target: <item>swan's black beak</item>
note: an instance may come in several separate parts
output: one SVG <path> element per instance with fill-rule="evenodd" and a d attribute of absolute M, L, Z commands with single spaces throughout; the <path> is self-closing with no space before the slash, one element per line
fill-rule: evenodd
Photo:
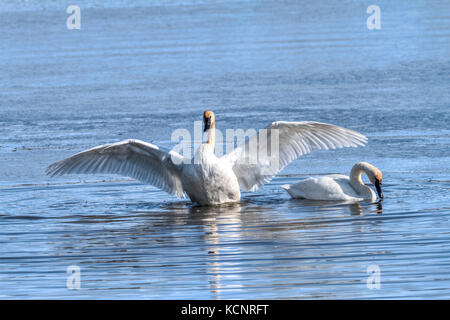
<path fill-rule="evenodd" d="M 204 118 L 204 132 L 205 132 L 210 129 L 211 125 L 211 117 L 207 117 L 209 118 Z"/>
<path fill-rule="evenodd" d="M 376 190 L 380 199 L 383 199 L 383 195 L 381 187 L 382 186 L 382 182 L 380 180 L 376 179 L 375 180 L 375 184 Z"/>

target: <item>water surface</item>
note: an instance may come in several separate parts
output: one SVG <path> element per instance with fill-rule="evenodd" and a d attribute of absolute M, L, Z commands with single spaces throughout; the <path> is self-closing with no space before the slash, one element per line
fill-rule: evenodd
<path fill-rule="evenodd" d="M 366 28 L 366 4 L 362 1 L 129 1 L 77 1 L 82 11 L 82 30 L 66 30 L 67 3 L 50 1 L 0 1 L 0 220 L 0 298 L 176 299 L 419 298 L 450 299 L 450 127 L 450 49 L 450 21 L 448 1 L 376 1 L 382 11 L 382 29 L 371 31 Z M 52 179 L 44 175 L 46 165 L 94 145 L 135 138 L 172 148 L 171 133 L 178 128 L 193 130 L 193 120 L 200 120 L 204 109 L 215 110 L 218 128 L 262 128 L 276 120 L 312 120 L 336 124 L 362 132 L 370 139 L 367 147 L 315 152 L 292 163 L 271 182 L 255 193 L 244 193 L 242 203 L 215 207 L 198 207 L 153 188 L 119 176 L 65 176 Z M 279 186 L 312 175 L 348 173 L 353 163 L 365 160 L 383 170 L 384 202 L 349 204 L 343 203 L 291 200 Z M 66 268 L 72 265 L 81 267 L 81 290 L 68 290 Z M 381 288 L 370 290 L 366 285 L 368 266 L 377 265 L 381 272 Z"/>

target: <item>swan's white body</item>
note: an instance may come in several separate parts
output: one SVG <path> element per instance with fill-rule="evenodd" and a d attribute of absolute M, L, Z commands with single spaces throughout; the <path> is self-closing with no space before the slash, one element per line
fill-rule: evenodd
<path fill-rule="evenodd" d="M 183 167 L 181 176 L 184 190 L 192 201 L 201 204 L 216 204 L 232 202 L 238 202 L 240 199 L 240 190 L 237 178 L 233 171 L 231 166 L 228 162 L 216 157 L 211 146 L 207 144 L 202 144 L 197 150 L 195 156 L 199 163 L 188 164 Z"/>
<path fill-rule="evenodd" d="M 249 143 L 255 143 L 259 146 L 258 134 L 252 137 L 246 142 L 229 153 L 219 158 L 214 153 L 214 116 L 211 111 L 213 121 L 210 129 L 208 142 L 201 145 L 197 150 L 193 159 L 184 159 L 179 153 L 162 149 L 152 144 L 137 140 L 127 140 L 117 143 L 102 145 L 79 153 L 51 165 L 47 169 L 47 173 L 53 176 L 69 173 L 110 173 L 128 176 L 152 185 L 178 197 L 183 197 L 186 193 L 192 201 L 202 205 L 208 205 L 240 201 L 241 191 L 254 191 L 264 184 L 270 181 L 276 173 L 298 157 L 314 150 L 347 147 L 362 145 L 367 141 L 366 137 L 354 131 L 332 125 L 314 122 L 275 122 L 267 128 L 267 146 L 271 143 L 273 129 L 277 129 L 277 134 L 279 153 L 279 164 L 274 168 L 270 165 L 271 151 L 264 153 L 259 152 L 256 164 L 248 159 L 256 159 L 247 152 Z"/>
<path fill-rule="evenodd" d="M 287 191 L 293 198 L 316 200 L 329 200 L 352 201 L 375 201 L 377 198 L 376 193 L 369 187 L 364 184 L 361 179 L 361 175 L 364 171 L 368 175 L 369 179 L 374 181 L 375 177 L 381 177 L 381 171 L 378 175 L 379 170 L 366 162 L 358 162 L 352 169 L 350 176 L 347 176 L 338 174 L 319 177 L 310 177 L 292 185 L 282 185 L 281 187 Z"/>

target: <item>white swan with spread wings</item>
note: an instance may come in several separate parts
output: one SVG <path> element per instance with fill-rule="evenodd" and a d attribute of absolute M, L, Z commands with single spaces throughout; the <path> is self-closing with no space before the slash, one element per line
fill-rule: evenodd
<path fill-rule="evenodd" d="M 363 146 L 368 138 L 355 131 L 333 125 L 316 122 L 275 122 L 265 129 L 265 142 L 264 147 L 258 133 L 231 152 L 219 158 L 214 154 L 215 136 L 215 114 L 211 111 L 204 111 L 204 129 L 208 136 L 208 142 L 201 144 L 196 151 L 193 159 L 184 159 L 179 153 L 162 149 L 155 145 L 138 140 L 130 139 L 115 143 L 102 145 L 83 151 L 49 166 L 46 171 L 50 176 L 74 173 L 109 173 L 127 176 L 154 186 L 178 197 L 183 197 L 186 193 L 192 201 L 201 205 L 209 205 L 240 201 L 241 191 L 254 191 L 269 181 L 288 164 L 299 157 L 315 150 Z M 272 164 L 275 153 L 277 161 L 276 167 Z M 274 150 L 272 142 L 277 139 Z M 257 149 L 258 155 L 253 154 Z M 258 147 L 253 149 L 252 144 Z"/>

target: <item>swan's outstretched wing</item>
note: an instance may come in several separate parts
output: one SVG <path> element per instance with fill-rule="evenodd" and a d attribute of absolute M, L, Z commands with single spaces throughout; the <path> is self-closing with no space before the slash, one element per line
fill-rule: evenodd
<path fill-rule="evenodd" d="M 264 184 L 268 182 L 282 169 L 292 161 L 303 155 L 311 152 L 315 150 L 325 150 L 346 147 L 356 147 L 359 145 L 363 145 L 367 142 L 367 138 L 361 134 L 352 130 L 328 124 L 316 122 L 286 122 L 281 121 L 273 123 L 265 129 L 261 130 L 255 135 L 251 137 L 243 144 L 221 158 L 232 166 L 234 172 L 237 177 L 241 190 L 246 191 L 254 191 Z M 257 149 L 257 157 L 255 152 Z"/>
<path fill-rule="evenodd" d="M 47 174 L 52 176 L 70 173 L 105 173 L 118 174 L 136 179 L 145 183 L 152 185 L 178 197 L 183 197 L 184 193 L 181 181 L 180 173 L 183 160 L 182 156 L 175 152 L 164 150 L 152 144 L 137 140 L 131 139 L 115 143 L 102 145 L 83 151 L 63 160 L 50 165 L 46 170 Z"/>

